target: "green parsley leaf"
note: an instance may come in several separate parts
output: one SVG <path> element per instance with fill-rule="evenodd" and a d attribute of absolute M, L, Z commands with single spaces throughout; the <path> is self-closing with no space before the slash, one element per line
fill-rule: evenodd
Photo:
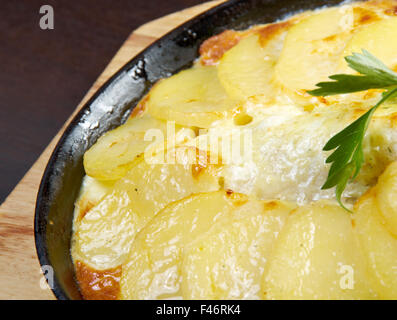
<path fill-rule="evenodd" d="M 325 151 L 336 150 L 327 158 L 326 163 L 332 163 L 329 171 L 327 180 L 321 189 L 329 189 L 336 186 L 336 196 L 338 201 L 342 207 L 348 210 L 342 203 L 341 198 L 344 191 L 349 180 L 354 180 L 357 176 L 364 162 L 363 143 L 364 137 L 372 116 L 373 114 L 379 106 L 391 97 L 397 94 L 397 89 L 394 89 L 387 94 L 373 107 L 363 115 L 328 141 L 323 150 Z"/>
<path fill-rule="evenodd" d="M 360 171 L 364 162 L 363 141 L 372 116 L 379 106 L 387 100 L 397 96 L 397 74 L 372 55 L 367 51 L 363 50 L 362 54 L 356 53 L 345 58 L 350 67 L 362 75 L 350 75 L 342 74 L 331 76 L 330 79 L 336 81 L 328 82 L 324 82 L 317 84 L 318 89 L 307 92 L 315 96 L 325 96 L 355 92 L 371 89 L 386 89 L 379 102 L 362 116 L 329 140 L 322 150 L 326 151 L 335 150 L 327 159 L 326 162 L 331 164 L 327 180 L 321 189 L 328 189 L 336 187 L 336 196 L 337 200 L 342 207 L 349 211 L 342 202 L 341 198 L 348 182 L 354 180 Z"/>
<path fill-rule="evenodd" d="M 385 89 L 397 85 L 397 73 L 390 69 L 379 60 L 367 51 L 364 49 L 362 54 L 356 53 L 350 56 L 345 57 L 346 62 L 348 63 L 349 67 L 363 75 L 336 74 L 329 77 L 329 78 L 336 81 L 325 82 L 321 82 L 316 85 L 319 88 L 307 92 L 314 96 L 325 96 L 349 93 L 368 90 L 369 89 Z"/>

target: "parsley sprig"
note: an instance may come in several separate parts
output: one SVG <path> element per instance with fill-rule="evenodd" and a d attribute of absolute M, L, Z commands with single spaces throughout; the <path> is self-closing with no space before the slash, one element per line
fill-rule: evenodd
<path fill-rule="evenodd" d="M 363 50 L 362 54 L 358 53 L 345 57 L 348 66 L 359 73 L 361 75 L 339 74 L 328 77 L 333 81 L 317 83 L 317 89 L 307 92 L 314 96 L 328 96 L 363 91 L 371 89 L 385 89 L 380 101 L 362 116 L 329 140 L 322 150 L 327 151 L 335 150 L 327 159 L 326 162 L 331 164 L 327 180 L 321 189 L 328 189 L 336 187 L 336 197 L 341 206 L 347 210 L 342 202 L 341 198 L 348 182 L 354 180 L 357 176 L 364 162 L 363 143 L 364 138 L 374 112 L 386 101 L 391 98 L 397 96 L 397 73 L 390 69 L 382 62 L 367 51 Z"/>

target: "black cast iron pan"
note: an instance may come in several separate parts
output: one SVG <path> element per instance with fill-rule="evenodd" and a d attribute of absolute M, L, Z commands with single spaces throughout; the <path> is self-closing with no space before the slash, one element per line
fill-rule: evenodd
<path fill-rule="evenodd" d="M 37 253 L 42 267 L 48 273 L 48 265 L 54 269 L 54 280 L 51 284 L 53 292 L 58 299 L 82 299 L 74 275 L 74 271 L 70 253 L 70 245 L 74 204 L 77 197 L 84 174 L 83 163 L 83 154 L 103 133 L 118 126 L 124 122 L 136 104 L 157 80 L 171 75 L 184 68 L 189 67 L 198 56 L 198 48 L 205 39 L 226 29 L 244 29 L 256 24 L 273 22 L 289 14 L 304 10 L 317 8 L 326 5 L 335 5 L 343 1 L 337 0 L 231 0 L 196 17 L 167 34 L 134 58 L 118 71 L 86 104 L 75 117 L 65 131 L 52 154 L 43 176 L 37 198 L 35 214 L 35 237 Z"/>

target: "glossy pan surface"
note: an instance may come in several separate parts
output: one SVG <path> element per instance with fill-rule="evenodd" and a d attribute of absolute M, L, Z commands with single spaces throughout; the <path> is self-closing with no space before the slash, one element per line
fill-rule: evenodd
<path fill-rule="evenodd" d="M 197 57 L 200 44 L 206 39 L 226 29 L 245 29 L 252 25 L 273 22 L 286 16 L 300 11 L 339 4 L 342 0 L 231 0 L 196 17 L 175 29 L 157 41 L 125 65 L 109 80 L 98 91 L 79 112 L 67 128 L 57 145 L 49 161 L 43 176 L 37 198 L 35 216 L 35 235 L 37 254 L 44 271 L 48 271 L 47 266 L 52 266 L 54 273 L 54 280 L 51 287 L 57 299 L 82 299 L 74 276 L 74 271 L 70 253 L 70 245 L 74 205 L 84 175 L 83 156 L 86 150 L 105 132 L 118 126 L 124 122 L 136 104 L 157 80 L 171 75 L 182 69 L 190 66 Z"/>

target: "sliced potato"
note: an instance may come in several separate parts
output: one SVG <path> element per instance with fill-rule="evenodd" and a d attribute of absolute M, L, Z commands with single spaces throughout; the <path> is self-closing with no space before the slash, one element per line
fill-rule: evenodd
<path fill-rule="evenodd" d="M 336 205 L 325 202 L 319 202 L 299 208 L 291 214 L 279 236 L 272 254 L 264 277 L 263 286 L 264 298 L 271 299 L 368 299 L 375 298 L 376 294 L 371 290 L 366 272 L 365 258 L 359 250 L 353 230 L 350 216 L 348 212 Z"/>
<path fill-rule="evenodd" d="M 132 169 L 120 180 L 116 183 L 111 191 L 103 198 L 101 202 L 87 213 L 82 220 L 74 238 L 73 254 L 75 260 L 79 260 L 92 267 L 102 270 L 116 267 L 123 262 L 126 255 L 136 234 L 154 215 L 168 204 L 194 193 L 209 191 L 214 191 L 219 189 L 216 167 L 211 165 L 203 165 L 199 166 L 188 162 L 175 164 L 150 164 L 144 159 L 138 159 Z M 180 147 L 176 150 L 182 155 L 188 148 Z"/>
<path fill-rule="evenodd" d="M 82 219 L 73 239 L 72 252 L 74 260 L 83 262 L 93 268 L 99 270 L 104 270 L 116 267 L 122 263 L 130 245 L 140 225 L 141 220 L 137 213 L 133 210 L 130 198 L 127 192 L 119 192 L 115 191 L 107 196 L 96 206 L 87 213 Z"/>
<path fill-rule="evenodd" d="M 75 203 L 74 220 L 73 227 L 75 231 L 78 225 L 79 225 L 80 221 L 88 211 L 98 204 L 103 197 L 111 190 L 114 185 L 114 181 L 100 181 L 95 179 L 88 176 L 84 176 L 79 196 Z"/>
<path fill-rule="evenodd" d="M 138 235 L 133 244 L 128 258 L 122 267 L 121 290 L 122 299 L 160 299 L 181 297 L 181 269 L 184 249 L 193 241 L 204 234 L 218 221 L 231 214 L 234 210 L 248 201 L 247 196 L 236 194 L 229 195 L 225 190 L 216 192 L 193 195 L 168 206 L 155 217 L 151 221 Z"/>
<path fill-rule="evenodd" d="M 220 83 L 218 79 L 216 66 L 197 66 L 190 69 L 182 71 L 175 75 L 156 84 L 152 89 L 149 96 L 148 107 L 150 114 L 157 118 L 164 120 L 174 121 L 178 124 L 185 126 L 193 126 L 203 128 L 207 128 L 215 121 L 223 118 L 227 115 L 229 111 L 237 107 L 236 102 L 230 99 Z"/>
<path fill-rule="evenodd" d="M 219 69 L 218 73 L 220 81 L 230 96 L 242 100 L 255 96 L 260 96 L 268 99 L 275 95 L 275 89 L 271 82 L 275 62 L 278 56 L 278 50 L 272 46 L 262 47 L 260 43 L 260 37 L 256 33 L 242 40 L 234 47 L 225 53 L 219 64 Z"/>
<path fill-rule="evenodd" d="M 370 271 L 374 286 L 382 299 L 397 299 L 397 238 L 392 235 L 384 226 L 381 221 L 381 217 L 376 204 L 375 193 L 372 191 L 363 196 L 357 204 L 355 208 L 355 213 L 354 217 L 356 226 L 356 230 L 359 236 L 360 243 L 368 261 Z"/>
<path fill-rule="evenodd" d="M 125 124 L 115 129 L 104 134 L 98 140 L 84 155 L 84 167 L 87 175 L 100 180 L 115 180 L 119 179 L 125 175 L 131 167 L 136 156 L 144 152 L 147 147 L 152 143 L 150 140 L 145 141 L 145 134 L 147 130 L 154 129 L 158 129 L 165 134 L 166 130 L 166 123 L 156 119 L 147 114 L 141 117 L 130 117 Z"/>
<path fill-rule="evenodd" d="M 397 16 L 389 19 L 378 21 L 362 28 L 355 34 L 347 45 L 344 51 L 340 63 L 342 64 L 343 71 L 351 71 L 343 57 L 350 55 L 353 53 L 361 53 L 362 49 L 364 49 L 368 51 L 379 59 L 389 67 L 393 68 L 397 66 L 397 41 L 393 40 L 397 38 Z"/>
<path fill-rule="evenodd" d="M 345 46 L 346 41 L 351 37 L 350 31 L 354 26 L 354 17 L 352 8 L 343 6 L 341 7 L 327 9 L 306 18 L 291 28 L 288 32 L 280 58 L 275 68 L 275 77 L 286 88 L 292 90 L 299 90 L 313 89 L 318 82 L 327 80 L 328 76 L 334 74 L 339 61 L 339 57 Z"/>
<path fill-rule="evenodd" d="M 252 200 L 235 208 L 232 215 L 226 215 L 207 232 L 184 248 L 182 270 L 182 295 L 184 299 L 259 299 L 261 295 L 260 288 L 263 271 L 276 238 L 293 206 L 288 204 L 277 201 L 268 202 Z"/>
<path fill-rule="evenodd" d="M 385 221 L 385 227 L 397 238 L 397 162 L 393 162 L 380 177 L 377 185 L 376 192 L 376 204 L 379 209 L 380 214 L 382 215 Z"/>

